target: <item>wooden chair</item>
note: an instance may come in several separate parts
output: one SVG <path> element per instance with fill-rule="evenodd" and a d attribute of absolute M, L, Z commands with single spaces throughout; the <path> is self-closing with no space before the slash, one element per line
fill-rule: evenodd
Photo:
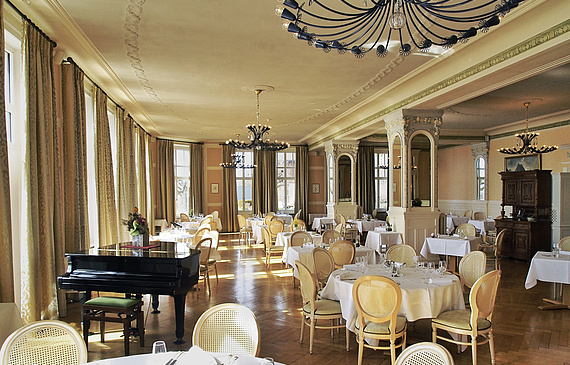
<path fill-rule="evenodd" d="M 250 241 L 250 238 L 252 234 L 252 230 L 251 227 L 248 227 L 246 218 L 242 215 L 237 215 L 240 232 L 239 230 L 240 236 L 239 241 L 241 245 L 241 242 L 243 237 L 245 243 L 249 245 Z"/>
<path fill-rule="evenodd" d="M 180 221 L 183 222 L 189 222 L 190 220 L 189 216 L 187 215 L 189 214 L 184 213 L 180 213 Z"/>
<path fill-rule="evenodd" d="M 73 365 L 87 363 L 88 355 L 86 344 L 77 330 L 67 323 L 56 320 L 44 320 L 30 323 L 18 329 L 10 334 L 3 343 L 0 352 L 0 363 L 4 365 L 39 364 L 50 364 Z"/>
<path fill-rule="evenodd" d="M 335 264 L 335 268 L 342 268 L 344 265 L 353 264 L 356 252 L 356 246 L 350 241 L 342 240 L 333 243 L 329 248 L 329 251 L 333 257 Z"/>
<path fill-rule="evenodd" d="M 264 217 L 264 221 L 263 224 L 265 225 L 269 225 L 270 222 L 275 219 L 275 213 L 269 213 Z"/>
<path fill-rule="evenodd" d="M 483 251 L 486 254 L 487 262 L 491 261 L 494 265 L 495 270 L 500 270 L 500 258 L 503 241 L 507 230 L 503 228 L 499 233 L 496 238 L 494 244 L 488 244 L 484 243 L 479 245 L 479 250 Z"/>
<path fill-rule="evenodd" d="M 476 220 L 485 220 L 486 218 L 486 216 L 484 212 L 475 212 L 473 215 L 473 219 Z"/>
<path fill-rule="evenodd" d="M 317 299 L 317 282 L 313 273 L 304 265 L 299 261 L 295 262 L 299 276 L 301 293 L 303 302 L 302 309 L 302 316 L 300 342 L 302 345 L 304 334 L 304 327 L 307 326 L 310 328 L 310 339 L 309 352 L 311 355 L 313 351 L 314 333 L 314 329 L 331 329 L 331 336 L 334 336 L 334 329 L 344 328 L 346 332 L 346 348 L 349 352 L 349 331 L 345 324 L 341 323 L 342 317 L 342 311 L 339 302 L 326 299 Z"/>
<path fill-rule="evenodd" d="M 464 223 L 459 225 L 456 229 L 455 233 L 459 235 L 461 237 L 472 237 L 476 236 L 476 227 L 472 224 L 468 223 Z"/>
<path fill-rule="evenodd" d="M 386 253 L 386 259 L 392 261 L 396 262 L 405 263 L 407 267 L 412 267 L 415 263 L 413 257 L 417 255 L 415 250 L 412 246 L 404 244 L 396 244 L 398 245 L 393 245 L 389 247 Z"/>
<path fill-rule="evenodd" d="M 211 290 L 209 274 L 213 267 L 210 264 L 210 257 L 212 245 L 212 239 L 210 236 L 199 241 L 195 248 L 197 250 L 201 251 L 199 259 L 200 265 L 199 270 L 199 274 L 202 279 L 204 283 L 204 289 L 208 291 L 209 296 L 211 296 Z"/>
<path fill-rule="evenodd" d="M 271 241 L 271 236 L 269 232 L 266 227 L 261 227 L 261 229 L 263 240 L 266 258 L 266 267 L 269 268 L 270 261 L 270 257 L 276 255 L 283 256 L 284 246 L 276 246 L 272 240 Z"/>
<path fill-rule="evenodd" d="M 297 219 L 298 220 L 293 220 L 290 226 L 290 230 L 292 231 L 296 231 L 300 230 L 305 231 L 307 230 L 306 225 L 306 224 L 303 220 Z"/>
<path fill-rule="evenodd" d="M 333 243 L 334 242 L 342 240 L 342 235 L 338 232 L 334 230 L 325 230 L 322 235 L 322 241 L 324 244 L 329 245 Z"/>
<path fill-rule="evenodd" d="M 326 285 L 330 275 L 335 269 L 335 264 L 334 259 L 331 253 L 325 248 L 317 247 L 312 252 L 313 265 L 316 278 L 320 290 Z"/>
<path fill-rule="evenodd" d="M 454 361 L 450 352 L 444 346 L 431 342 L 420 342 L 406 348 L 396 359 L 395 365 L 454 365 Z"/>
<path fill-rule="evenodd" d="M 559 242 L 558 244 L 559 250 L 564 251 L 570 251 L 570 236 L 566 236 L 568 237 L 563 237 Z"/>
<path fill-rule="evenodd" d="M 296 246 L 303 246 L 303 244 L 308 243 L 312 244 L 313 242 L 312 236 L 306 231 L 296 231 L 294 232 L 293 232 L 290 238 L 290 245 L 291 247 Z"/>
<path fill-rule="evenodd" d="M 275 219 L 270 221 L 267 228 L 270 234 L 272 241 L 275 242 L 277 237 L 277 234 L 284 231 L 284 225 L 282 221 Z"/>
<path fill-rule="evenodd" d="M 472 219 L 473 215 L 473 211 L 471 210 L 467 210 L 466 212 L 465 210 L 464 217 L 468 217 L 468 218 Z"/>
<path fill-rule="evenodd" d="M 234 355 L 253 356 L 258 356 L 260 349 L 260 332 L 257 320 L 255 314 L 248 308 L 242 305 L 234 303 L 223 303 L 215 306 L 205 311 L 199 318 L 194 328 L 192 336 L 192 344 L 199 347 L 205 351 L 219 353 L 226 353 Z"/>
<path fill-rule="evenodd" d="M 398 315 L 402 302 L 402 293 L 397 283 L 388 278 L 380 276 L 364 276 L 356 280 L 353 286 L 352 292 L 357 315 L 355 326 L 356 339 L 359 345 L 358 360 L 358 365 L 362 364 L 363 351 L 364 347 L 380 350 L 389 350 L 391 355 L 391 363 L 394 364 L 396 357 L 396 348 L 406 349 L 407 319 Z M 367 342 L 365 338 L 381 341 L 376 346 Z M 388 341 L 388 345 L 381 343 Z"/>
<path fill-rule="evenodd" d="M 472 251 L 462 257 L 462 258 L 459 264 L 459 275 L 463 290 L 464 299 L 466 306 L 469 306 L 469 292 L 474 283 L 482 276 L 485 274 L 487 256 L 481 251 Z"/>
<path fill-rule="evenodd" d="M 472 347 L 472 359 L 473 365 L 477 365 L 477 346 L 482 344 L 489 343 L 490 351 L 491 363 L 495 365 L 494 345 L 492 327 L 492 316 L 494 308 L 497 290 L 499 283 L 501 274 L 501 270 L 493 270 L 477 280 L 472 287 L 470 293 L 470 309 L 464 310 L 452 310 L 443 312 L 432 320 L 432 341 L 436 344 L 438 339 L 452 343 Z M 460 335 L 458 339 L 437 334 L 438 329 L 443 331 Z M 463 341 L 462 336 L 470 336 L 471 342 Z"/>
<path fill-rule="evenodd" d="M 345 240 L 354 240 L 359 233 L 358 229 L 353 223 L 349 222 L 348 221 L 344 215 L 340 214 L 338 216 L 339 220 L 342 225 L 342 233 L 341 233 Z"/>
<path fill-rule="evenodd" d="M 300 216 L 302 209 L 299 209 L 299 210 L 295 215 L 293 219 L 293 220 L 297 220 L 300 219 Z"/>
<path fill-rule="evenodd" d="M 108 297 L 103 296 L 88 300 L 83 305 L 83 334 L 86 348 L 88 350 L 90 322 L 95 321 L 100 322 L 100 331 L 101 343 L 105 342 L 105 322 L 123 323 L 124 350 L 125 356 L 129 356 L 129 342 L 131 322 L 136 320 L 140 340 L 139 345 L 144 348 L 144 316 L 143 303 L 141 299 L 130 298 Z M 107 314 L 113 314 L 108 317 Z"/>
<path fill-rule="evenodd" d="M 195 234 L 193 240 L 193 245 L 197 245 L 202 239 L 204 235 L 205 234 L 211 231 L 209 227 L 208 226 L 204 226 L 204 227 L 198 229 L 198 230 Z"/>

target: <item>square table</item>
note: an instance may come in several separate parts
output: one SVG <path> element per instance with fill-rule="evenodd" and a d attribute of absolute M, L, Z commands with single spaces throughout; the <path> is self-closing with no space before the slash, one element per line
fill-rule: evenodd
<path fill-rule="evenodd" d="M 494 220 L 490 219 L 486 219 L 484 220 L 470 220 L 467 222 L 473 225 L 474 225 L 476 229 L 477 229 L 481 232 L 481 236 L 485 236 L 487 231 L 491 231 L 495 230 L 495 224 Z"/>
<path fill-rule="evenodd" d="M 324 224 L 331 224 L 334 226 L 336 223 L 334 219 L 335 218 L 321 217 L 315 217 L 313 220 L 312 226 L 311 226 L 314 231 L 321 232 L 321 226 Z"/>
<path fill-rule="evenodd" d="M 462 217 L 454 215 L 447 215 L 446 218 L 446 228 L 448 233 L 450 233 L 450 234 L 454 232 L 455 228 L 461 224 L 468 223 L 470 218 L 468 217 Z"/>
<path fill-rule="evenodd" d="M 451 261 L 449 266 L 452 271 L 457 272 L 457 261 L 456 257 L 462 257 L 472 251 L 477 249 L 478 245 L 482 243 L 481 237 L 470 237 L 464 238 L 454 235 L 450 236 L 444 235 L 440 235 L 437 237 L 427 237 L 424 241 L 420 254 L 427 259 L 434 259 L 434 255 L 444 255 L 449 258 L 451 255 Z"/>
<path fill-rule="evenodd" d="M 287 262 L 286 258 L 287 252 L 290 247 L 290 239 L 293 232 L 279 232 L 277 235 L 275 245 L 284 247 L 283 254 L 282 262 Z M 313 232 L 308 232 L 311 236 L 313 244 L 317 246 L 321 244 L 322 240 L 322 236 L 320 234 Z"/>
<path fill-rule="evenodd" d="M 364 233 L 362 232 L 374 231 L 376 227 L 383 227 L 387 225 L 385 221 L 375 220 L 365 220 L 357 219 L 359 220 L 353 219 L 349 219 L 348 222 L 351 223 L 355 224 L 360 234 Z"/>
<path fill-rule="evenodd" d="M 558 284 L 562 284 L 562 302 L 545 298 L 543 300 L 554 305 L 542 306 L 538 307 L 543 310 L 548 309 L 570 309 L 570 252 L 561 251 L 559 255 L 548 252 L 538 251 L 532 259 L 525 283 L 525 288 L 529 289 L 535 286 L 538 280 Z"/>
<path fill-rule="evenodd" d="M 374 249 L 378 254 L 385 253 L 388 248 L 389 247 L 396 244 L 403 244 L 401 233 L 397 232 L 389 231 L 379 231 L 375 230 L 373 231 L 369 231 L 366 238 L 365 245 L 367 247 Z"/>

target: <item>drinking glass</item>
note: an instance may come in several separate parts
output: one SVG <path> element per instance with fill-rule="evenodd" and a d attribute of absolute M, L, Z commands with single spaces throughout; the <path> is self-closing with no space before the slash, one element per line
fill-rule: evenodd
<path fill-rule="evenodd" d="M 420 260 L 421 262 L 421 256 L 417 255 L 415 256 L 413 256 L 413 259 L 415 266 L 416 267 L 420 266 L 419 265 Z"/>
<path fill-rule="evenodd" d="M 438 273 L 442 275 L 445 273 L 446 269 L 446 261 L 441 260 L 439 263 Z"/>
<path fill-rule="evenodd" d="M 264 357 L 266 358 L 260 359 L 262 360 L 261 363 L 265 365 L 274 365 L 275 363 L 273 358 L 269 357 Z"/>
<path fill-rule="evenodd" d="M 167 351 L 165 341 L 156 341 L 153 343 L 152 352 L 153 354 L 164 353 L 168 352 Z"/>
<path fill-rule="evenodd" d="M 380 260 L 379 264 L 382 265 L 385 263 L 386 259 L 386 253 L 380 253 Z"/>

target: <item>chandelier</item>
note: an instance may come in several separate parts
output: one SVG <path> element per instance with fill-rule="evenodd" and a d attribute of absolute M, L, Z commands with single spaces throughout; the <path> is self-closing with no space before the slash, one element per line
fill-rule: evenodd
<path fill-rule="evenodd" d="M 245 127 L 248 129 L 248 141 L 242 141 L 229 139 L 225 143 L 239 149 L 250 149 L 263 150 L 276 151 L 285 149 L 289 147 L 289 143 L 269 140 L 269 131 L 271 130 L 271 126 L 267 125 L 262 125 L 259 121 L 260 116 L 259 97 L 260 93 L 264 90 L 260 89 L 255 89 L 257 104 L 257 110 L 256 114 L 257 124 L 250 124 Z"/>
<path fill-rule="evenodd" d="M 448 49 L 459 42 L 466 42 L 479 32 L 487 32 L 491 27 L 499 24 L 501 19 L 512 9 L 525 0 L 335 0 L 308 0 L 300 5 L 294 0 L 276 0 L 284 5 L 276 6 L 275 13 L 284 19 L 283 28 L 292 33 L 295 38 L 306 41 L 311 45 L 328 53 L 333 49 L 342 54 L 348 51 L 358 58 L 375 49 L 378 57 L 385 57 L 388 52 L 391 38 L 399 39 L 399 53 L 404 56 L 410 55 L 412 46 L 410 42 L 421 51 L 427 52 L 432 45 Z"/>
<path fill-rule="evenodd" d="M 235 153 L 231 154 L 231 156 L 232 161 L 230 162 L 223 162 L 219 164 L 221 167 L 226 168 L 247 168 L 245 169 L 254 168 L 258 167 L 255 164 L 251 165 L 245 163 L 244 160 L 244 155 L 240 153 Z"/>
<path fill-rule="evenodd" d="M 538 148 L 538 143 L 537 138 L 540 134 L 537 132 L 529 132 L 528 127 L 529 109 L 530 102 L 525 102 L 524 105 L 526 108 L 526 129 L 524 133 L 520 133 L 514 134 L 518 139 L 515 147 L 507 148 L 501 148 L 496 151 L 500 152 L 500 153 L 513 155 L 516 154 L 523 154 L 536 153 L 540 154 L 554 151 L 558 149 L 557 145 L 552 146 L 548 146 L 544 145 Z"/>

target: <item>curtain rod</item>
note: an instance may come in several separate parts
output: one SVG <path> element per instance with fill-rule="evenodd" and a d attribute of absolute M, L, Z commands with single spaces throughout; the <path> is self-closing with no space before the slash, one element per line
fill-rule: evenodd
<path fill-rule="evenodd" d="M 192 142 L 176 140 L 164 138 L 158 138 L 158 137 L 155 139 L 160 140 L 171 141 L 175 143 L 180 143 L 193 144 L 202 145 L 205 143 L 203 142 Z"/>
<path fill-rule="evenodd" d="M 57 47 L 57 43 L 51 39 L 48 35 L 29 18 L 21 11 L 9 0 L 4 0 L 4 2 L 10 6 L 20 17 L 28 23 L 42 35 L 52 44 L 54 48 Z"/>

